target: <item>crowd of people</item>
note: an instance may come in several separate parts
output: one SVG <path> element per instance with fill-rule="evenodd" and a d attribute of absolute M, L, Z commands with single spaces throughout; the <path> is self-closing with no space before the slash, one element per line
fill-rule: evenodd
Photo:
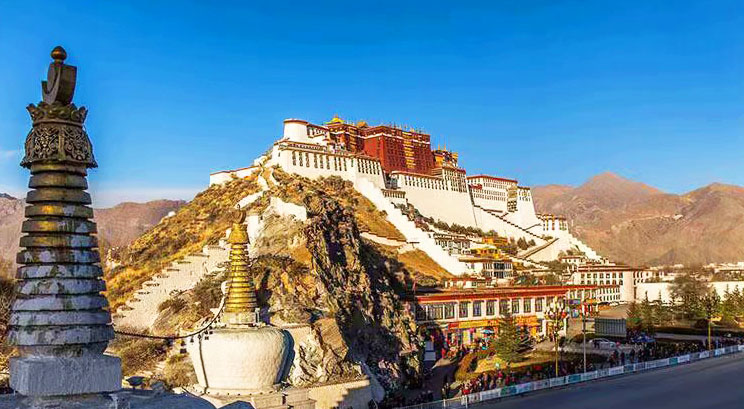
<path fill-rule="evenodd" d="M 535 364 L 519 371 L 502 369 L 481 373 L 474 377 L 459 383 L 447 376 L 443 378 L 440 396 L 436 396 L 431 390 L 425 389 L 415 396 L 406 398 L 398 396 L 384 406 L 394 407 L 421 404 L 441 398 L 446 399 L 529 382 L 548 379 L 555 376 L 555 365 L 551 364 Z M 587 371 L 661 359 L 708 350 L 706 341 L 668 341 L 666 342 L 648 342 L 632 344 L 632 348 L 617 348 L 605 358 L 596 354 L 591 354 L 587 364 Z M 584 365 L 582 358 L 575 355 L 569 355 L 559 362 L 558 373 L 560 377 L 584 372 Z M 458 362 L 466 355 L 487 348 L 486 340 L 452 349 L 442 354 Z M 714 349 L 727 346 L 744 344 L 744 339 L 739 337 L 716 338 L 710 347 Z"/>
<path fill-rule="evenodd" d="M 609 354 L 604 362 L 595 359 L 587 361 L 587 371 L 629 364 L 668 358 L 708 350 L 706 341 L 679 341 L 659 343 L 655 342 L 634 345 L 627 354 L 624 350 L 618 349 Z M 492 389 L 551 378 L 555 376 L 555 364 L 542 365 L 538 364 L 530 366 L 525 372 L 504 371 L 499 369 L 492 373 L 483 373 L 463 383 L 461 393 L 465 395 Z M 559 376 L 566 376 L 583 372 L 583 360 L 578 357 L 560 361 L 558 370 Z M 739 337 L 717 338 L 711 344 L 712 349 L 735 345 L 740 345 L 744 343 L 744 339 Z M 443 387 L 443 396 L 451 397 L 451 395 L 444 395 Z"/>

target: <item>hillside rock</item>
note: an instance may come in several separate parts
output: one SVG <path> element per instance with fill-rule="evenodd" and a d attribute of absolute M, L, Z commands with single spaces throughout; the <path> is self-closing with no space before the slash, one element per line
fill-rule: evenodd
<path fill-rule="evenodd" d="M 407 278 L 414 273 L 361 239 L 359 225 L 361 219 L 376 216 L 376 211 L 352 193 L 353 187 L 340 180 L 328 179 L 317 181 L 276 173 L 277 182 L 266 195 L 305 209 L 307 220 L 299 220 L 290 214 L 280 215 L 272 211 L 269 197 L 259 201 L 248 210 L 250 214 L 260 216 L 260 229 L 251 244 L 252 263 L 251 268 L 260 304 L 266 311 L 273 325 L 288 328 L 296 340 L 294 363 L 287 376 L 291 384 L 300 387 L 356 379 L 362 376 L 364 366 L 389 391 L 395 390 L 411 375 L 419 372 L 418 351 L 419 340 L 415 331 L 414 318 L 402 301 Z M 216 308 L 216 301 L 204 302 L 203 289 L 178 297 L 189 297 L 186 302 L 172 303 L 182 309 L 175 315 L 166 308 L 158 321 L 161 328 L 167 323 L 185 323 L 193 320 L 180 318 L 201 314 L 202 321 L 208 318 L 208 307 Z M 180 215 L 164 222 L 163 229 L 176 222 Z M 393 228 L 378 221 L 375 225 L 377 229 Z M 210 214 L 219 210 L 212 206 L 201 209 Z"/>

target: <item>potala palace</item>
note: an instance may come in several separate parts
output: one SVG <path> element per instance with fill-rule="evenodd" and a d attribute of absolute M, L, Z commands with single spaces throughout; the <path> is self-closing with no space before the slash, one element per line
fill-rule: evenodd
<path fill-rule="evenodd" d="M 402 212 L 412 207 L 422 216 L 449 224 L 480 229 L 484 232 L 495 232 L 501 237 L 535 243 L 513 258 L 524 263 L 555 260 L 563 253 L 582 253 L 589 259 L 599 259 L 597 253 L 569 233 L 565 217 L 536 214 L 530 188 L 519 185 L 516 179 L 485 175 L 468 176 L 465 169 L 458 165 L 458 154 L 444 149 L 432 149 L 429 134 L 387 125 L 370 126 L 364 122 L 350 123 L 336 117 L 321 126 L 297 119 L 284 120 L 283 135 L 267 153 L 255 160 L 251 167 L 217 172 L 210 175 L 210 184 L 217 184 L 252 174 L 261 168 L 277 166 L 288 172 L 311 178 L 336 176 L 352 182 L 357 190 L 385 212 L 389 221 L 403 233 L 409 243 L 421 249 L 452 274 L 480 273 L 489 268 L 457 255 L 461 243 L 465 242 L 465 247 L 477 246 L 482 239 L 470 237 L 449 237 L 442 231 L 414 223 Z"/>

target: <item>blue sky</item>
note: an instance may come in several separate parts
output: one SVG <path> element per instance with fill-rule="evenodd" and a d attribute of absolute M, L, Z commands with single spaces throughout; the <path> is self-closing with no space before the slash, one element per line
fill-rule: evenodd
<path fill-rule="evenodd" d="M 349 119 L 406 124 L 431 132 L 434 141 L 460 153 L 461 163 L 469 172 L 514 177 L 525 185 L 579 184 L 598 172 L 612 171 L 671 192 L 684 192 L 712 182 L 744 183 L 744 1 L 671 2 L 583 1 L 487 2 L 454 7 L 457 2 L 263 2 L 115 2 L 0 2 L 0 191 L 23 194 L 28 174 L 18 167 L 23 140 L 31 125 L 24 105 L 39 100 L 51 48 L 59 43 L 69 51 L 68 63 L 79 66 L 76 102 L 90 109 L 87 125 L 101 169 L 91 172 L 91 189 L 100 207 L 124 200 L 189 197 L 206 186 L 210 172 L 246 166 L 280 135 L 283 118 L 296 117 L 320 123 L 336 114 Z"/>

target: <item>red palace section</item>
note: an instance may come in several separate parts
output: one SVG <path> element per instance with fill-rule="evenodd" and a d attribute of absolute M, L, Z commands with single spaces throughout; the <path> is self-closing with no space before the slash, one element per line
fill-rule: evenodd
<path fill-rule="evenodd" d="M 401 171 L 429 175 L 435 166 L 434 154 L 431 149 L 430 135 L 412 130 L 407 131 L 399 128 L 385 125 L 369 126 L 364 122 L 350 124 L 336 118 L 324 125 L 329 129 L 331 141 L 342 146 L 350 152 L 363 154 L 379 159 L 384 172 Z"/>

